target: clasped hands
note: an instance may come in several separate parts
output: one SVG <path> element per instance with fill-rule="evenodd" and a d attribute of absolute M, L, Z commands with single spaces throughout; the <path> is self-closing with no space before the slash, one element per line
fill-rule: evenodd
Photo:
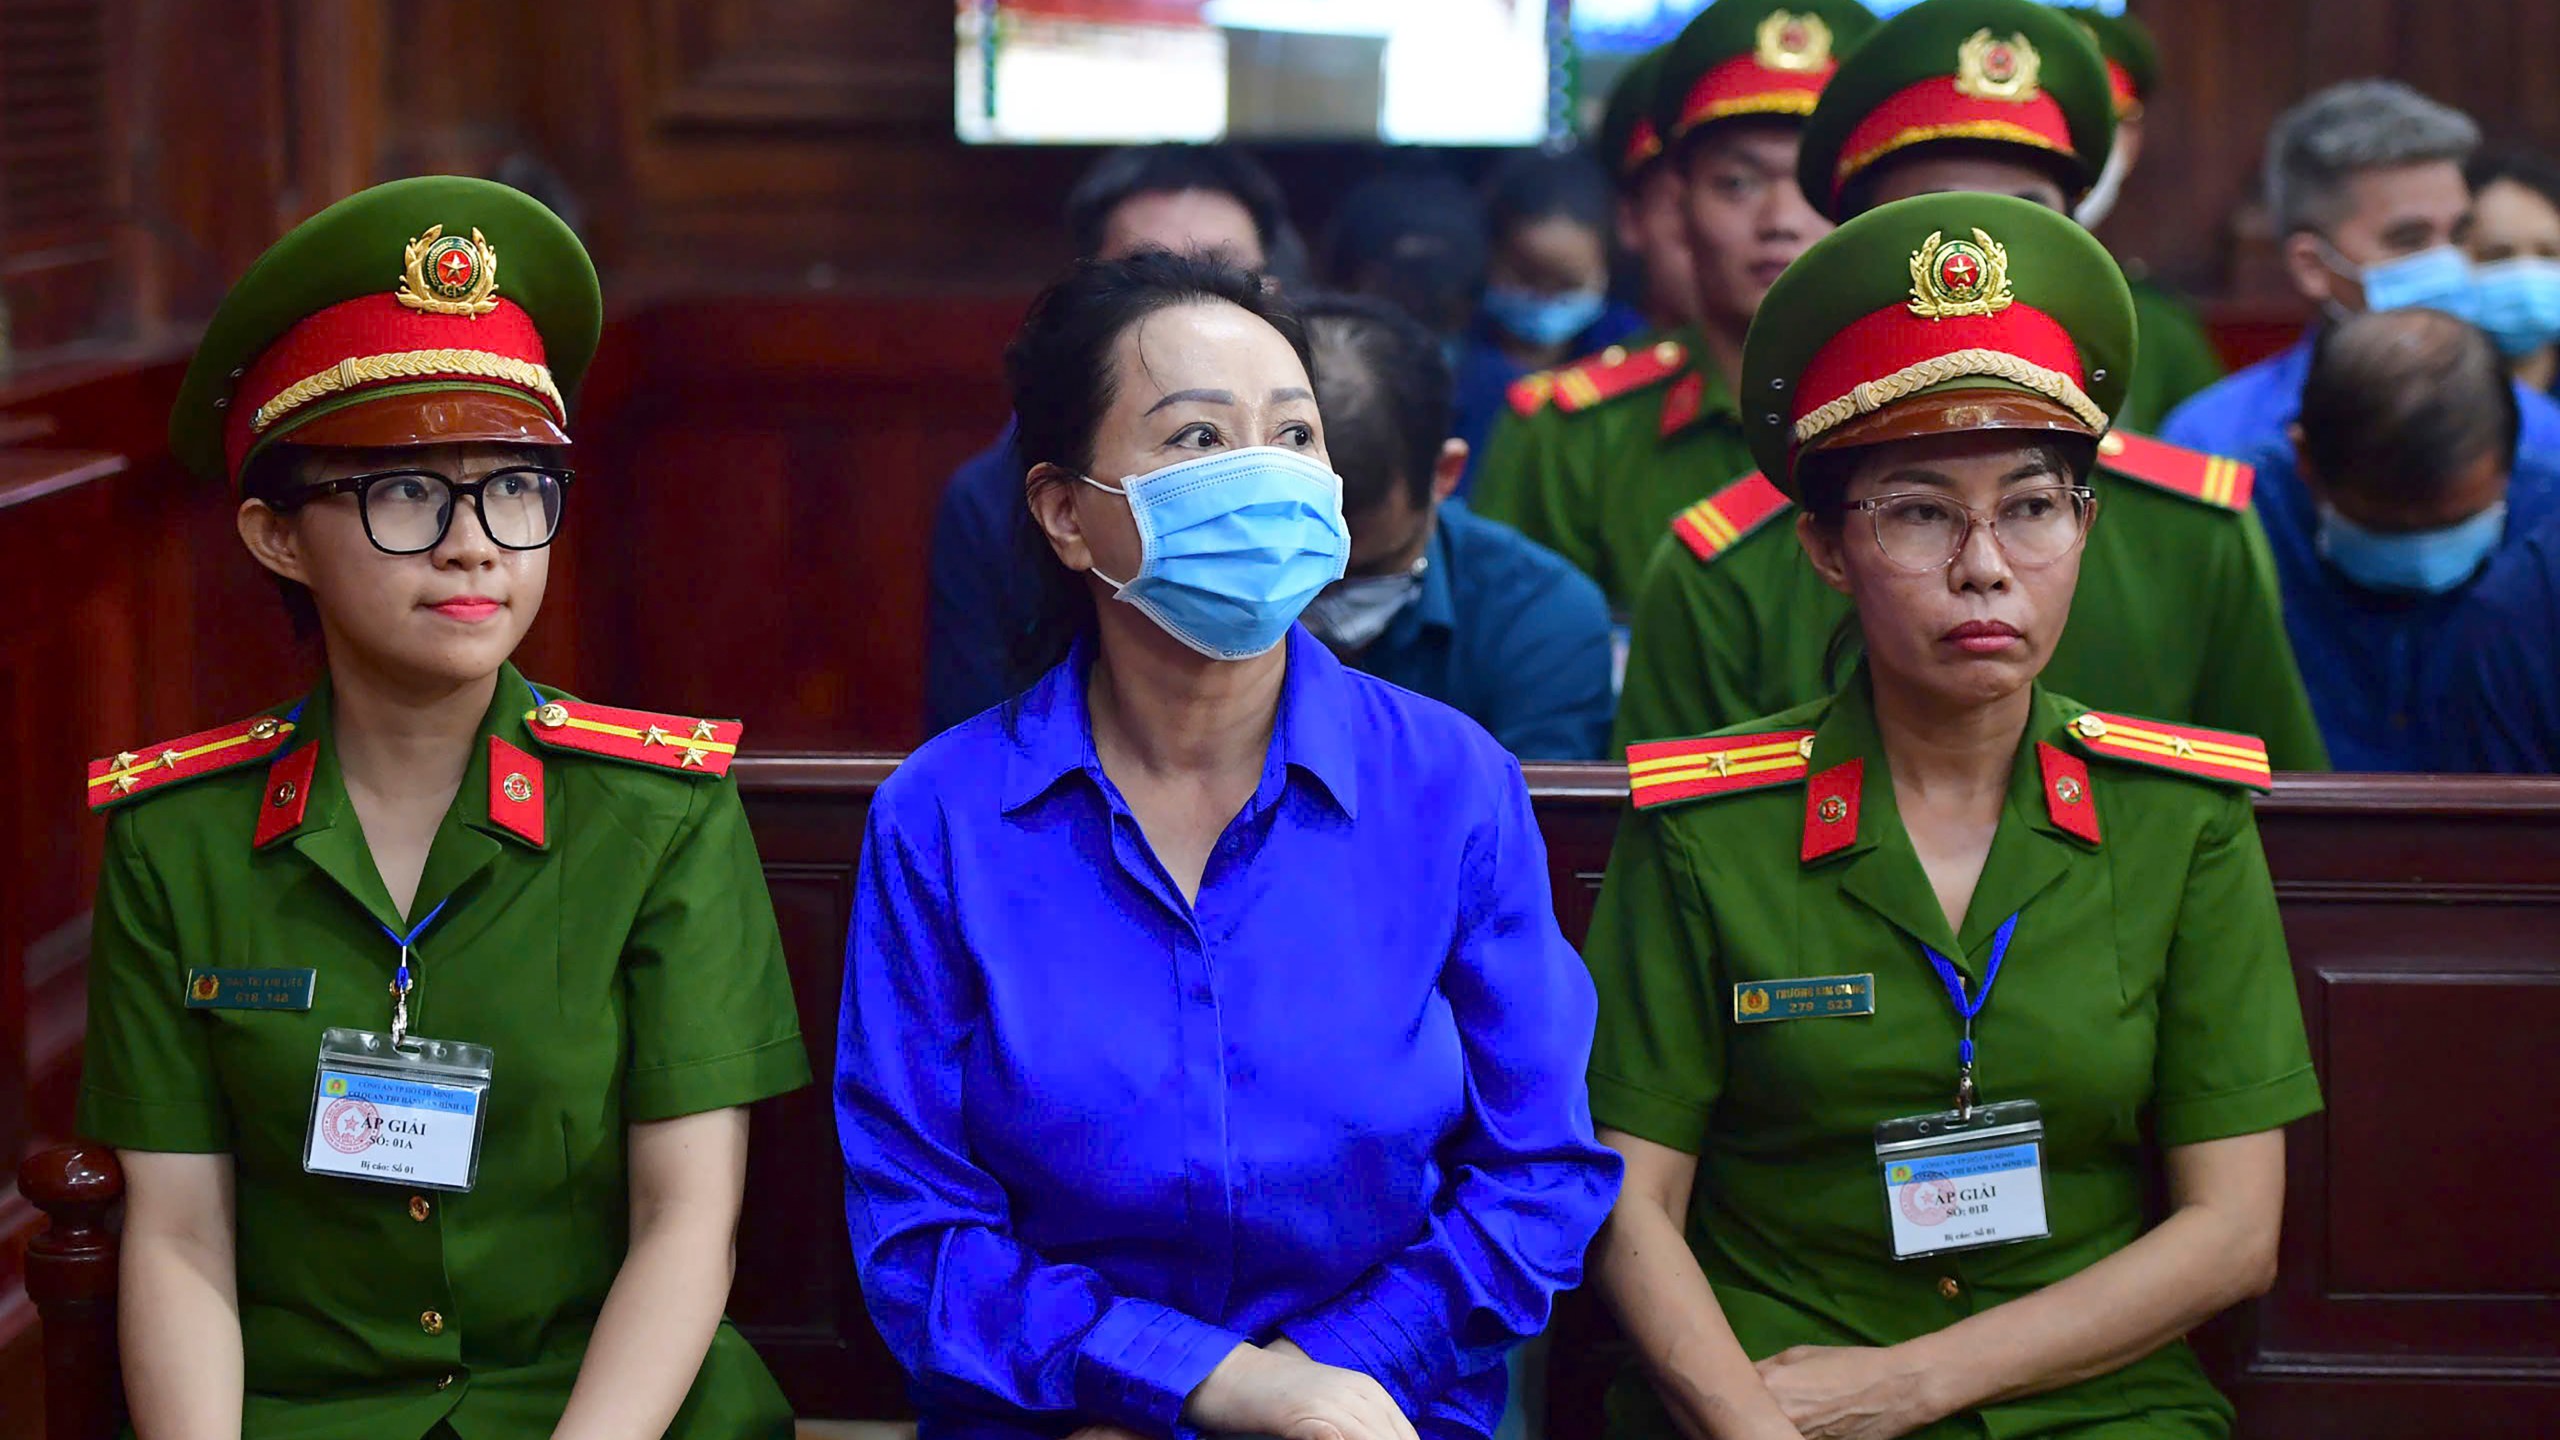
<path fill-rule="evenodd" d="M 1368 1374 L 1315 1362 L 1293 1343 L 1284 1339 L 1263 1346 L 1241 1345 L 1229 1353 L 1190 1397 L 1183 1418 L 1198 1429 L 1215 1434 L 1276 1437 L 1280 1440 L 1419 1440 L 1414 1428 L 1382 1386 Z M 1092 1425 L 1075 1431 L 1068 1440 L 1145 1440 L 1136 1433 L 1113 1425 Z"/>
<path fill-rule="evenodd" d="M 1756 1363 L 1757 1374 L 1791 1429 L 1771 1428 L 1768 1440 L 1895 1440 L 1948 1414 L 1933 1398 L 1928 1371 L 1901 1348 L 1795 1346 Z"/>

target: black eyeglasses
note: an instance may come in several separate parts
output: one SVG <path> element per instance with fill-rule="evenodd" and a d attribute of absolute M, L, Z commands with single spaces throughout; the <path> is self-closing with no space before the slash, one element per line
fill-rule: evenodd
<path fill-rule="evenodd" d="M 377 549 L 397 556 L 432 551 L 448 534 L 458 497 L 468 497 L 489 539 L 502 548 L 523 551 L 544 548 L 557 536 L 572 469 L 523 466 L 497 470 L 475 481 L 458 481 L 430 470 L 404 469 L 351 476 L 314 485 L 287 498 L 273 508 L 287 511 L 331 495 L 355 493 L 368 538 Z"/>

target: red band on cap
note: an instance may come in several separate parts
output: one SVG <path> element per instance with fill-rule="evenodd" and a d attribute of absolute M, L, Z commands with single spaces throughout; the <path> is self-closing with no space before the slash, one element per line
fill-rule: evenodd
<path fill-rule="evenodd" d="M 1659 134 L 1650 117 L 1639 119 L 1632 128 L 1625 153 L 1620 157 L 1620 175 L 1632 176 L 1662 153 L 1662 146 Z"/>
<path fill-rule="evenodd" d="M 1941 75 L 1910 86 L 1884 101 L 1855 128 L 1842 146 L 1834 175 L 1834 200 L 1840 187 L 1873 163 L 1903 148 L 1932 141 L 1966 139 L 2015 144 L 2077 158 L 2061 106 L 2049 91 L 2024 101 L 1985 100 L 1960 93 L 1955 77 Z"/>
<path fill-rule="evenodd" d="M 441 351 L 492 357 L 498 365 L 454 370 L 453 377 L 520 390 L 551 413 L 559 414 L 558 401 L 538 389 L 483 372 L 512 362 L 539 367 L 547 363 L 540 332 L 528 314 L 503 296 L 489 314 L 470 317 L 423 312 L 403 307 L 390 292 L 340 302 L 304 318 L 261 353 L 234 387 L 225 417 L 225 458 L 234 475 L 261 434 L 252 424 L 258 412 L 286 390 L 342 364 L 371 357 Z M 330 400 L 389 384 L 414 384 L 437 377 L 431 370 L 331 390 Z"/>
<path fill-rule="evenodd" d="M 2120 120 L 2137 113 L 2142 109 L 2142 97 L 2130 71 L 2111 57 L 2106 62 L 2115 114 Z"/>
<path fill-rule="evenodd" d="M 1832 61 L 1806 70 L 1784 71 L 1762 66 L 1753 55 L 1743 55 L 1723 62 L 1702 74 L 1685 99 L 1675 134 L 1684 135 L 1701 124 L 1742 115 L 1761 114 L 1802 116 L 1811 114 L 1825 85 L 1838 68 Z"/>
<path fill-rule="evenodd" d="M 1900 304 L 1871 313 L 1839 332 L 1813 356 L 1799 379 L 1791 420 L 1800 421 L 1813 411 L 1849 395 L 1861 384 L 1877 381 L 1924 362 L 1959 351 L 1979 349 L 2003 352 L 2062 375 L 2084 388 L 2087 382 L 2076 344 L 2061 324 L 2034 307 L 2012 302 L 1995 315 L 1925 319 Z"/>

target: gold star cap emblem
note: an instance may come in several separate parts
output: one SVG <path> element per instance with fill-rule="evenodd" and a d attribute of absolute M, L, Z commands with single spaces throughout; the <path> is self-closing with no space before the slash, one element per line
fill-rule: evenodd
<path fill-rule="evenodd" d="M 1787 73 L 1800 73 L 1819 69 L 1831 62 L 1834 40 L 1829 26 L 1819 15 L 1778 10 L 1773 11 L 1760 22 L 1755 35 L 1755 61 L 1764 68 Z"/>
<path fill-rule="evenodd" d="M 404 250 L 402 276 L 396 298 L 406 308 L 425 312 L 474 318 L 496 310 L 497 255 L 476 227 L 467 239 L 446 235 L 440 223 L 408 243 Z"/>
<path fill-rule="evenodd" d="M 1969 239 L 1949 239 L 1935 230 L 1910 257 L 1911 297 L 1907 305 L 1913 315 L 1934 321 L 1953 317 L 1996 315 L 2014 302 L 2009 276 L 2009 260 L 2005 248 L 1977 226 Z"/>
<path fill-rule="evenodd" d="M 1997 37 L 1988 27 L 1976 31 L 1960 45 L 1955 86 L 1959 94 L 1975 99 L 2022 104 L 2040 97 L 2041 56 L 2023 33 Z"/>

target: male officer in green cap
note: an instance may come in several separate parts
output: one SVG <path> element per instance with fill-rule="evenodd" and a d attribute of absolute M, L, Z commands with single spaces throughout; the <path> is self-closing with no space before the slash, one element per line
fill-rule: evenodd
<path fill-rule="evenodd" d="M 576 237 L 531 197 L 475 178 L 425 177 L 378 186 L 331 206 L 280 240 L 234 287 L 208 326 L 170 420 L 173 452 L 206 483 L 238 487 L 237 536 L 319 634 L 327 665 L 297 700 L 176 739 L 123 747 L 90 765 L 86 794 L 108 816 L 90 969 L 80 1130 L 118 1148 L 128 1183 L 121 1269 L 123 1370 L 137 1431 L 273 1437 L 788 1437 L 789 1405 L 723 1313 L 743 1184 L 748 1105 L 806 1084 L 809 1072 L 772 910 L 729 768 L 742 728 L 733 720 L 605 708 L 530 684 L 508 659 L 538 610 L 570 490 L 570 399 L 598 341 L 598 280 Z"/>
<path fill-rule="evenodd" d="M 1754 457 L 1801 515 L 1784 529 L 1806 571 L 1849 595 L 1860 656 L 1833 691 L 1718 735 L 1634 747 L 1630 799 L 1584 949 L 1601 1000 L 1588 1086 L 1598 1135 L 1625 1159 L 1622 1191 L 1592 1259 L 1592 1281 L 1628 1331 L 1636 1358 L 1609 1397 L 1612 1440 L 1826 1436 L 2228 1439 L 2233 1413 L 2180 1336 L 2271 1283 L 2280 1247 L 2286 1126 L 2322 1103 L 2251 799 L 2271 775 L 2255 737 L 2100 711 L 2041 681 L 2058 640 L 2124 619 L 2073 600 L 2116 513 L 2085 484 L 2134 359 L 2131 298 L 2106 249 L 2064 215 L 2004 195 L 1942 194 L 1889 203 L 1846 222 L 1773 288 L 1751 333 L 1742 376 Z"/>
<path fill-rule="evenodd" d="M 2325 769 L 2328 761 L 2285 632 L 2271 553 L 2248 505 L 2248 467 L 2115 429 L 2102 437 L 2095 486 L 2111 518 L 2093 534 L 2077 601 L 2084 618 L 2053 657 L 2055 688 L 2101 705 L 2264 736 L 2279 769 Z M 2029 0 L 1926 0 L 1886 24 L 1837 74 L 1805 129 L 1799 179 L 1816 204 L 1836 220 L 1899 198 L 1953 190 L 2008 194 L 2065 214 L 2104 166 L 2113 118 L 2105 63 L 2085 30 L 2066 15 Z M 1682 512 L 1654 553 L 1637 604 L 1616 736 L 1621 744 L 1708 731 L 1805 701 L 1829 690 L 1832 639 L 1846 616 L 1845 604 L 1804 565 L 1787 523 L 1789 501 L 1754 473 Z M 1769 397 L 1749 396 L 1757 415 Z"/>
<path fill-rule="evenodd" d="M 1668 162 L 1650 112 L 1655 85 L 1667 53 L 1658 48 L 1637 59 L 1622 74 L 1610 94 L 1596 139 L 1598 157 L 1611 173 L 1617 194 L 1615 226 L 1618 248 L 1635 259 L 1640 271 L 1642 313 L 1649 329 L 1631 343 L 1640 348 L 1670 336 L 1695 320 L 1695 277 L 1682 209 L 1686 188 Z"/>
<path fill-rule="evenodd" d="M 1793 258 L 1829 228 L 1791 183 L 1801 125 L 1841 59 L 1875 24 L 1856 0 L 1715 0 L 1668 45 L 1654 82 L 1652 116 L 1672 181 L 1679 186 L 1695 280 L 1697 322 L 1674 336 L 1623 347 L 1521 381 L 1476 473 L 1470 504 L 1559 552 L 1595 579 L 1621 616 L 1633 604 L 1643 565 L 1673 514 L 1750 467 L 1730 381 L 1758 300 Z"/>

